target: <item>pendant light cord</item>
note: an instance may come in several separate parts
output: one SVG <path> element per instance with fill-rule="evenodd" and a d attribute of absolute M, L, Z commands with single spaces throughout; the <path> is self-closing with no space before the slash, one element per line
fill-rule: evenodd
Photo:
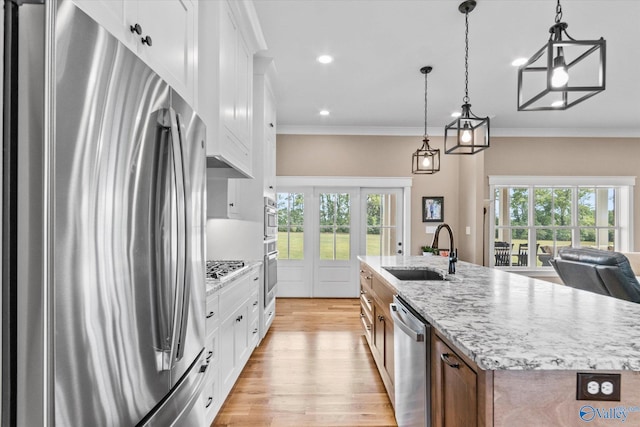
<path fill-rule="evenodd" d="M 428 108 L 428 104 L 427 99 L 428 101 L 427 92 L 427 87 L 428 89 L 427 80 L 428 72 L 426 72 L 425 75 L 425 83 L 424 110 L 424 139 L 426 140 L 428 139 L 427 126 Z"/>
<path fill-rule="evenodd" d="M 469 74 L 468 69 L 469 44 L 468 38 L 469 30 L 469 22 L 468 17 L 469 13 L 468 10 L 465 14 L 465 95 L 462 101 L 466 104 L 468 104 L 470 100 L 468 94 L 468 78 Z"/>
<path fill-rule="evenodd" d="M 555 21 L 556 24 L 560 23 L 562 18 L 563 13 L 562 12 L 562 8 L 560 2 L 560 0 L 557 0 L 556 12 Z"/>

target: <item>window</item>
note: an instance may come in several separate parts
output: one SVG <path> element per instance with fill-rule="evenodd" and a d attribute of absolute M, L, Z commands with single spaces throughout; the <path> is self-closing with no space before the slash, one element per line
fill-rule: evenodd
<path fill-rule="evenodd" d="M 300 193 L 277 193 L 277 199 L 278 221 L 278 241 L 277 245 L 280 259 L 300 260 L 304 258 L 304 194 Z"/>
<path fill-rule="evenodd" d="M 398 195 L 394 192 L 389 193 L 375 192 L 366 193 L 366 243 L 365 254 L 369 256 L 391 255 L 395 255 L 398 238 L 398 210 L 397 203 Z"/>
<path fill-rule="evenodd" d="M 605 250 L 628 251 L 631 239 L 630 235 L 632 216 L 630 208 L 631 188 L 635 182 L 635 178 L 613 177 L 490 177 L 493 206 L 491 226 L 493 265 L 499 267 L 516 267 L 520 269 L 551 269 L 550 261 L 562 247 L 592 247 Z"/>
<path fill-rule="evenodd" d="M 350 225 L 351 221 L 350 210 L 350 196 L 346 193 L 321 193 L 319 194 L 320 248 L 320 260 L 350 260 Z"/>

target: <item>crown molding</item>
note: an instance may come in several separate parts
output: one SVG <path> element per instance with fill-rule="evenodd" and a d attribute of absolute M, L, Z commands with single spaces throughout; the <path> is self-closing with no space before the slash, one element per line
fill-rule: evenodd
<path fill-rule="evenodd" d="M 612 128 L 499 128 L 491 127 L 491 136 L 496 137 L 551 137 L 608 138 L 640 138 L 640 128 L 628 129 Z M 370 127 L 348 126 L 311 126 L 283 125 L 279 124 L 277 134 L 306 135 L 351 135 L 380 136 L 423 136 L 423 128 L 411 127 Z M 439 128 L 428 128 L 429 136 L 444 136 L 444 127 Z"/>

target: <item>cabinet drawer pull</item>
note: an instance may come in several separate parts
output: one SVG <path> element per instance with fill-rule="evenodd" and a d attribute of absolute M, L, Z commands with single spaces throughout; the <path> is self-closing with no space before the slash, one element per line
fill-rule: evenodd
<path fill-rule="evenodd" d="M 130 26 L 130 31 L 133 33 L 140 35 L 142 34 L 142 27 L 137 23 L 135 24 Z"/>
<path fill-rule="evenodd" d="M 254 307 L 258 305 L 258 301 L 255 301 L 253 304 Z"/>
<path fill-rule="evenodd" d="M 367 299 L 367 302 L 370 304 L 372 304 L 372 300 L 371 299 Z"/>
<path fill-rule="evenodd" d="M 205 404 L 205 408 L 207 408 L 212 404 L 213 400 L 213 398 L 211 397 L 209 397 L 206 406 Z"/>
<path fill-rule="evenodd" d="M 256 277 L 252 280 L 257 281 L 259 280 L 259 276 Z"/>
<path fill-rule="evenodd" d="M 378 321 L 383 322 L 385 320 L 384 316 L 380 315 L 376 318 L 378 318 Z"/>
<path fill-rule="evenodd" d="M 215 315 L 214 311 L 210 311 L 206 316 L 207 319 L 213 317 Z"/>
<path fill-rule="evenodd" d="M 459 369 L 460 368 L 460 364 L 458 363 L 452 363 L 449 359 L 450 355 L 447 353 L 442 353 L 440 357 L 442 361 L 448 365 L 449 366 L 455 369 Z"/>
<path fill-rule="evenodd" d="M 147 35 L 148 36 L 143 37 L 142 40 L 142 44 L 147 44 L 150 48 L 152 45 L 152 41 L 151 37 Z"/>
<path fill-rule="evenodd" d="M 256 327 L 253 331 L 253 334 L 255 334 L 259 331 L 258 330 Z"/>
<path fill-rule="evenodd" d="M 366 325 L 366 329 L 369 330 L 371 330 L 371 325 Z"/>
<path fill-rule="evenodd" d="M 241 315 L 236 318 L 236 322 L 240 322 L 243 318 L 243 315 Z"/>
<path fill-rule="evenodd" d="M 229 203 L 229 206 L 232 207 L 234 206 L 234 203 Z"/>

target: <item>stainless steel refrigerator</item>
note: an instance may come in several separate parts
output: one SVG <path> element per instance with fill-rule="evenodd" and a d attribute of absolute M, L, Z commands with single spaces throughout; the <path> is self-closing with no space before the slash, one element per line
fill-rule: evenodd
<path fill-rule="evenodd" d="M 200 392 L 204 378 L 204 253 L 205 129 L 202 122 L 183 99 L 135 55 L 69 1 L 4 2 L 4 94 L 2 188 L 2 426 L 67 426 L 200 425 Z"/>

